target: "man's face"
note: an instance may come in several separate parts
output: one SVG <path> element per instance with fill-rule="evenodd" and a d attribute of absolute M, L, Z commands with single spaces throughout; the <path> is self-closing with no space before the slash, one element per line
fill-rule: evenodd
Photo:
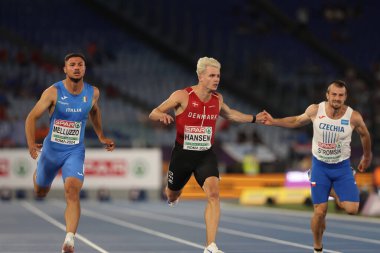
<path fill-rule="evenodd" d="M 345 88 L 343 87 L 341 88 L 334 85 L 331 85 L 328 92 L 326 94 L 327 100 L 330 106 L 334 108 L 335 109 L 339 109 L 343 106 L 345 101 L 347 97 L 347 93 Z"/>
<path fill-rule="evenodd" d="M 199 82 L 203 85 L 208 89 L 214 91 L 216 91 L 218 87 L 218 85 L 220 81 L 220 69 L 217 68 L 212 66 L 207 66 L 204 72 L 199 75 Z"/>
<path fill-rule="evenodd" d="M 78 81 L 83 79 L 85 72 L 85 64 L 84 60 L 80 57 L 71 57 L 65 62 L 64 71 L 69 78 L 74 81 Z"/>

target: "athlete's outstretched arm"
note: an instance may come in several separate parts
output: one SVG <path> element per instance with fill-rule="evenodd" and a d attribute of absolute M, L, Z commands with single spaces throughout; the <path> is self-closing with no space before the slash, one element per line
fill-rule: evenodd
<path fill-rule="evenodd" d="M 218 94 L 220 104 L 221 104 L 220 112 L 220 116 L 230 121 L 241 123 L 262 123 L 264 119 L 264 117 L 263 113 L 255 114 L 257 115 L 250 114 L 246 114 L 234 109 L 230 108 L 223 100 L 223 96 L 220 94 Z"/>
<path fill-rule="evenodd" d="M 36 121 L 40 118 L 45 111 L 55 104 L 57 93 L 55 86 L 51 86 L 42 93 L 41 97 L 33 108 L 28 115 L 25 122 L 25 131 L 29 152 L 32 158 L 35 159 L 38 157 L 38 153 L 43 145 L 41 144 L 36 144 L 35 139 Z"/>
<path fill-rule="evenodd" d="M 257 123 L 261 122 L 261 118 L 260 113 L 256 115 L 250 114 L 245 114 L 241 112 L 234 109 L 231 109 L 227 104 L 223 103 L 221 107 L 220 114 L 222 117 L 230 121 L 241 123 L 248 123 L 253 122 L 251 123 L 257 122 Z"/>
<path fill-rule="evenodd" d="M 187 104 L 188 98 L 188 94 L 186 91 L 182 90 L 177 90 L 170 95 L 168 99 L 167 99 L 163 102 L 157 107 L 153 109 L 151 113 L 149 114 L 149 118 L 154 121 L 159 121 L 166 125 L 168 125 L 174 121 L 173 117 L 166 112 L 170 111 L 168 110 L 175 109 L 177 114 L 183 111 Z"/>
<path fill-rule="evenodd" d="M 281 118 L 273 118 L 268 112 L 264 111 L 265 116 L 264 125 L 274 126 L 278 126 L 288 128 L 294 128 L 301 127 L 310 123 L 315 116 L 316 116 L 318 109 L 318 105 L 314 104 L 312 104 L 307 108 L 303 114 L 297 116 L 293 116 Z"/>
<path fill-rule="evenodd" d="M 115 146 L 113 140 L 110 139 L 105 137 L 103 131 L 102 126 L 102 122 L 101 111 L 98 104 L 98 99 L 100 95 L 99 89 L 95 87 L 94 86 L 94 90 L 93 105 L 89 113 L 89 116 L 91 121 L 93 125 L 94 130 L 98 137 L 99 141 L 103 144 L 105 144 L 105 148 L 109 151 L 110 151 L 114 150 Z"/>
<path fill-rule="evenodd" d="M 362 145 L 363 151 L 363 155 L 358 167 L 359 172 L 364 172 L 370 165 L 372 160 L 371 141 L 371 139 L 370 134 L 362 117 L 360 113 L 356 111 L 353 111 L 351 118 L 351 124 L 353 124 L 354 128 L 358 134 L 359 134 Z"/>

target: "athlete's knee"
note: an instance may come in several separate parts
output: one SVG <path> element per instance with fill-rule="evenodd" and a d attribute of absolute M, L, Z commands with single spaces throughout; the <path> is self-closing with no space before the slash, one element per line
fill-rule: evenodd
<path fill-rule="evenodd" d="M 39 198 L 45 198 L 47 196 L 47 192 L 43 191 L 35 191 L 35 196 Z"/>
<path fill-rule="evenodd" d="M 320 207 L 322 206 L 318 206 L 314 208 L 314 217 L 318 218 L 319 219 L 323 219 L 325 218 L 327 213 L 327 209 Z"/>
<path fill-rule="evenodd" d="M 39 198 L 45 198 L 47 195 L 49 191 L 49 188 L 41 188 L 37 186 L 34 189 L 35 196 Z"/>
<path fill-rule="evenodd" d="M 356 215 L 358 213 L 359 209 L 359 203 L 355 204 L 351 204 L 347 205 L 348 204 L 343 204 L 344 209 L 347 214 L 352 215 Z"/>
<path fill-rule="evenodd" d="M 76 202 L 80 200 L 80 196 L 79 192 L 71 191 L 65 191 L 65 197 L 67 202 Z"/>
<path fill-rule="evenodd" d="M 354 215 L 358 214 L 358 208 L 356 209 L 350 209 L 346 210 L 346 213 L 350 215 Z"/>
<path fill-rule="evenodd" d="M 219 189 L 217 188 L 210 188 L 207 195 L 209 200 L 218 200 L 219 198 Z"/>
<path fill-rule="evenodd" d="M 208 201 L 218 201 L 219 199 L 219 187 L 216 185 L 206 185 L 208 186 L 204 187 L 204 190 L 208 199 Z"/>
<path fill-rule="evenodd" d="M 206 179 L 202 187 L 205 192 L 208 199 L 219 199 L 219 179 L 215 177 L 210 177 Z"/>
<path fill-rule="evenodd" d="M 168 201 L 172 202 L 176 201 L 179 197 L 181 193 L 181 191 L 173 191 L 166 187 L 165 191 Z"/>
<path fill-rule="evenodd" d="M 69 186 L 65 186 L 65 196 L 67 201 L 79 201 L 80 197 L 80 187 L 75 186 L 71 185 L 67 185 Z"/>

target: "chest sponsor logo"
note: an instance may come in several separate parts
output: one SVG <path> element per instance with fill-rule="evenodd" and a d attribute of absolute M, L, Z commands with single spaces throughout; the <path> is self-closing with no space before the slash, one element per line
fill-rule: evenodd
<path fill-rule="evenodd" d="M 81 126 L 81 122 L 70 121 L 64 120 L 56 119 L 54 123 L 54 125 L 62 127 L 71 128 L 80 128 Z"/>
<path fill-rule="evenodd" d="M 201 127 L 185 126 L 185 132 L 188 133 L 193 133 L 198 134 L 196 133 L 200 134 L 199 133 L 203 134 L 207 133 L 205 134 L 210 134 L 212 132 L 212 128 L 210 127 Z"/>
<path fill-rule="evenodd" d="M 318 146 L 321 148 L 326 149 L 335 149 L 337 145 L 334 143 L 328 143 L 318 142 Z"/>

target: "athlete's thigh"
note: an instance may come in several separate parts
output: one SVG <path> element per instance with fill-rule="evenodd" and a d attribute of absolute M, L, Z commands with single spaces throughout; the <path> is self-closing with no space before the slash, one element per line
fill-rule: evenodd
<path fill-rule="evenodd" d="M 168 184 L 168 188 L 173 191 L 178 191 L 182 189 L 191 177 L 192 173 L 192 164 L 193 156 L 192 152 L 197 152 L 195 151 L 191 151 L 183 150 L 181 147 L 175 146 L 172 151 L 171 158 L 168 171 L 168 176 L 167 180 Z"/>
<path fill-rule="evenodd" d="M 219 178 L 219 173 L 217 159 L 216 154 L 211 150 L 206 150 L 208 151 L 203 151 L 202 156 L 199 161 L 195 170 L 194 173 L 195 178 L 199 185 L 202 187 L 206 179 L 213 176 Z"/>
<path fill-rule="evenodd" d="M 333 187 L 341 202 L 346 201 L 355 202 L 359 202 L 360 198 L 359 197 L 359 191 L 357 186 L 350 166 L 345 166 L 336 171 L 336 173 L 333 182 Z"/>
<path fill-rule="evenodd" d="M 37 163 L 36 176 L 36 182 L 38 186 L 43 187 L 49 187 L 58 173 L 60 168 L 61 168 L 63 161 L 63 157 L 59 155 L 59 153 L 50 150 L 45 148 L 43 148 L 41 152 Z"/>
<path fill-rule="evenodd" d="M 332 183 L 330 179 L 327 174 L 329 168 L 325 167 L 319 163 L 313 161 L 313 165 L 312 166 L 310 184 L 311 182 L 311 193 L 313 204 L 317 204 L 324 203 L 328 201 L 329 195 L 331 189 Z"/>
<path fill-rule="evenodd" d="M 72 177 L 77 178 L 82 181 L 84 180 L 84 173 L 85 175 L 84 167 L 85 151 L 81 149 L 82 150 L 71 151 L 65 154 L 65 160 L 62 166 L 62 177 L 64 182 L 67 177 Z"/>

